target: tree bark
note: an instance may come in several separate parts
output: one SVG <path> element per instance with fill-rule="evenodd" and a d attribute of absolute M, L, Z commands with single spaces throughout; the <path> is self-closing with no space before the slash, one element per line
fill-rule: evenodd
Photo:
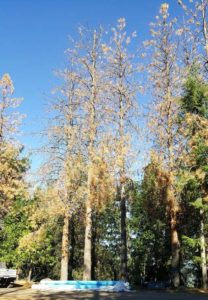
<path fill-rule="evenodd" d="M 168 142 L 169 168 L 169 181 L 167 189 L 167 198 L 169 206 L 170 212 L 170 216 L 171 250 L 171 265 L 172 285 L 175 289 L 176 288 L 180 286 L 180 274 L 179 270 L 180 264 L 180 245 L 177 224 L 177 223 L 178 202 L 176 198 L 174 184 L 175 179 L 174 178 L 174 172 L 173 174 L 174 166 L 174 155 L 173 146 L 174 142 L 173 141 L 172 129 L 173 123 L 172 125 L 172 121 L 169 117 L 168 123 L 169 133 Z M 171 97 L 170 88 L 168 88 L 167 99 L 169 99 L 170 104 L 170 108 L 172 103 L 171 101 Z M 168 115 L 173 112 L 169 111 Z"/>
<path fill-rule="evenodd" d="M 32 267 L 30 266 L 27 279 L 28 282 L 31 282 L 32 276 Z"/>
<path fill-rule="evenodd" d="M 62 245 L 61 262 L 61 271 L 60 280 L 68 280 L 68 271 L 69 253 L 69 216 L 67 212 L 64 217 L 64 221 L 62 237 Z"/>
<path fill-rule="evenodd" d="M 175 288 L 179 287 L 180 283 L 179 265 L 180 259 L 180 246 L 177 228 L 177 217 L 176 212 L 172 211 L 171 214 L 171 247 L 172 257 L 171 262 L 172 280 L 172 284 Z"/>
<path fill-rule="evenodd" d="M 203 209 L 200 210 L 201 220 L 201 232 L 200 236 L 201 250 L 201 262 L 202 280 L 202 287 L 205 289 L 207 289 L 208 285 L 207 266 L 206 255 L 206 244 L 204 230 L 204 222 L 203 218 L 204 214 Z"/>
<path fill-rule="evenodd" d="M 124 101 L 122 93 L 119 90 L 119 131 L 120 147 L 120 151 L 119 155 L 121 159 L 120 166 L 120 186 L 119 190 L 120 194 L 120 210 L 121 232 L 121 240 L 120 257 L 121 261 L 120 272 L 120 278 L 125 281 L 129 280 L 128 279 L 127 270 L 127 245 L 126 224 L 126 209 L 125 188 L 125 181 L 126 177 L 125 170 L 125 157 L 124 153 L 125 145 L 125 136 L 124 127 L 125 129 L 124 120 L 125 117 L 124 112 Z M 122 88 L 123 86 L 122 67 L 123 63 L 123 59 L 124 58 L 120 57 L 120 66 L 119 83 Z"/>
<path fill-rule="evenodd" d="M 75 218 L 76 217 L 72 216 L 70 224 L 70 248 L 69 261 L 68 272 L 68 276 L 69 280 L 73 280 L 73 273 L 72 275 L 74 264 L 74 257 L 76 241 L 75 238 Z"/>
<path fill-rule="evenodd" d="M 120 193 L 120 204 L 121 222 L 121 254 L 120 252 L 121 258 L 121 263 L 120 278 L 125 281 L 129 280 L 128 279 L 127 260 L 127 242 L 126 223 L 126 205 L 125 192 L 125 188 L 124 183 L 121 184 Z"/>
<path fill-rule="evenodd" d="M 89 158 L 88 181 L 88 188 L 87 186 L 88 191 L 86 203 L 86 215 L 85 234 L 84 257 L 84 265 L 83 280 L 91 280 L 92 272 L 92 214 L 92 201 L 91 197 L 92 197 L 91 193 L 92 184 L 93 162 L 95 153 L 95 149 L 94 144 L 95 143 L 97 126 L 96 121 L 96 111 L 95 106 L 97 94 L 96 71 L 96 65 L 97 55 L 96 51 L 97 41 L 97 36 L 96 31 L 94 31 L 93 38 L 92 61 L 91 69 L 90 73 L 91 79 L 91 94 L 89 106 L 90 107 L 89 112 L 89 143 L 88 150 Z"/>
<path fill-rule="evenodd" d="M 92 263 L 92 267 L 91 274 L 92 280 L 96 280 L 96 268 L 97 264 L 96 249 L 97 230 L 96 226 L 96 222 L 97 218 L 95 213 L 94 216 L 92 219 L 92 247 L 91 251 Z"/>
<path fill-rule="evenodd" d="M 179 287 L 180 283 L 180 274 L 179 270 L 180 264 L 180 244 L 178 231 L 177 224 L 178 203 L 175 195 L 175 191 L 173 187 L 174 179 L 173 173 L 170 171 L 169 174 L 169 181 L 167 189 L 167 199 L 169 207 L 170 213 L 170 223 L 171 245 L 171 272 L 172 286 L 175 288 Z M 173 170 L 173 154 L 170 150 L 171 155 L 170 156 L 170 170 L 172 170 Z"/>
<path fill-rule="evenodd" d="M 88 198 L 86 205 L 86 217 L 85 234 L 85 238 L 84 257 L 84 265 L 83 280 L 91 280 L 91 259 L 92 261 L 91 254 L 92 242 L 91 238 L 92 232 L 92 213 L 91 204 Z"/>

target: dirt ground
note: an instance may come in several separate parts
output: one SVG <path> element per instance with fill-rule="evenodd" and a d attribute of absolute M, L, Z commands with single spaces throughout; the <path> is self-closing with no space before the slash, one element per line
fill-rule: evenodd
<path fill-rule="evenodd" d="M 116 299 L 127 300 L 203 300 L 208 299 L 208 293 L 189 292 L 161 291 L 147 291 L 143 290 L 135 291 L 128 293 L 112 293 L 96 292 L 98 291 L 92 292 L 59 292 L 41 292 L 30 289 L 20 288 L 10 288 L 6 289 L 1 287 L 0 292 L 0 299 L 3 300 L 66 300 L 64 299 L 71 300 L 118 300 Z"/>

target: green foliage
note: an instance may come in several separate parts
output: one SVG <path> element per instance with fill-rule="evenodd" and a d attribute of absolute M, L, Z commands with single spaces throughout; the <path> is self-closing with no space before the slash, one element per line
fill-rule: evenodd
<path fill-rule="evenodd" d="M 131 280 L 136 283 L 146 280 L 169 280 L 170 249 L 170 242 L 169 244 L 170 235 L 168 223 L 167 211 L 165 194 L 166 184 L 165 186 L 166 179 L 162 171 L 158 169 L 158 168 L 153 161 L 146 167 L 144 178 L 141 185 L 137 185 L 134 200 L 131 204 L 131 217 L 129 221 L 131 232 L 131 257 L 130 262 Z"/>
<path fill-rule="evenodd" d="M 16 200 L 10 212 L 5 218 L 3 223 L 3 227 L 0 233 L 1 244 L 0 253 L 1 260 L 5 261 L 8 265 L 17 266 L 19 265 L 18 244 L 21 237 L 28 233 L 29 229 L 28 221 L 28 217 L 26 213 L 25 212 L 25 204 L 28 202 L 25 200 L 19 199 L 17 200 Z"/>
<path fill-rule="evenodd" d="M 185 142 L 184 160 L 181 164 L 181 168 L 179 171 L 179 180 L 181 185 L 180 194 L 182 206 L 181 217 L 181 230 L 183 235 L 182 242 L 183 266 L 192 263 L 192 270 L 200 270 L 201 259 L 200 255 L 201 243 L 200 238 L 203 233 L 201 231 L 201 221 L 206 228 L 207 220 L 207 210 L 208 176 L 208 152 L 207 137 L 208 115 L 208 86 L 200 77 L 197 70 L 194 65 L 184 87 L 183 96 L 180 103 L 182 113 L 184 129 L 181 131 Z M 189 274 L 192 272 L 190 269 Z"/>
<path fill-rule="evenodd" d="M 113 279 L 117 280 L 119 277 L 120 268 L 119 264 L 120 244 L 120 230 L 119 207 L 119 203 L 115 202 L 116 203 L 110 202 L 104 210 L 98 214 L 95 214 L 93 220 L 94 225 L 93 236 L 95 251 L 94 264 L 95 262 L 95 278 L 105 279 Z"/>
<path fill-rule="evenodd" d="M 187 236 L 182 236 L 182 238 L 184 245 L 188 246 L 189 247 L 193 250 L 195 248 L 199 247 L 200 245 L 200 240 L 196 238 L 194 239 L 195 238 L 191 238 Z"/>
<path fill-rule="evenodd" d="M 197 198 L 196 200 L 191 203 L 195 208 L 199 209 L 203 208 L 203 205 L 202 198 Z"/>
<path fill-rule="evenodd" d="M 20 272 L 21 277 L 27 276 L 27 273 L 31 267 L 34 273 L 33 276 L 37 278 L 45 273 L 45 277 L 50 273 L 51 275 L 51 270 L 57 262 L 57 258 L 54 254 L 56 251 L 56 243 L 55 238 L 57 230 L 57 224 L 54 222 L 50 228 L 43 228 L 41 239 L 37 239 L 32 225 L 30 221 L 30 212 L 35 204 L 36 199 L 26 200 L 28 199 L 17 199 L 14 203 L 10 211 L 5 218 L 3 227 L 0 233 L 0 253 L 1 261 L 5 261 L 9 267 L 17 268 Z M 26 243 L 21 242 L 25 239 Z"/>
<path fill-rule="evenodd" d="M 196 67 L 194 66 L 191 70 L 190 74 L 185 84 L 184 89 L 183 96 L 181 99 L 181 108 L 182 112 L 186 113 L 190 113 L 199 115 L 202 117 L 208 118 L 208 85 L 203 82 L 201 78 L 200 78 Z"/>

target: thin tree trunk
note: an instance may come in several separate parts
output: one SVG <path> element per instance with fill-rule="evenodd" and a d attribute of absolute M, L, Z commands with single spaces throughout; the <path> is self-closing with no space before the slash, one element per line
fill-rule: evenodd
<path fill-rule="evenodd" d="M 120 204 L 121 222 L 121 250 L 120 248 L 121 254 L 121 266 L 120 275 L 121 279 L 126 281 L 128 280 L 127 261 L 127 242 L 126 223 L 126 205 L 125 192 L 125 188 L 124 183 L 121 184 L 120 193 Z"/>
<path fill-rule="evenodd" d="M 28 282 L 31 282 L 32 276 L 32 267 L 30 266 L 27 279 Z"/>
<path fill-rule="evenodd" d="M 180 244 L 177 225 L 177 218 L 178 206 L 177 201 L 175 197 L 175 192 L 173 187 L 174 177 L 171 171 L 169 174 L 169 184 L 167 188 L 167 199 L 170 211 L 170 223 L 171 245 L 171 272 L 172 286 L 175 288 L 179 287 L 180 283 L 180 274 L 179 270 L 180 262 Z M 171 155 L 170 156 L 170 170 L 173 170 L 173 154 L 170 150 Z M 172 147 L 169 148 L 172 149 Z"/>
<path fill-rule="evenodd" d="M 115 268 L 113 268 L 113 275 L 114 281 L 116 281 L 118 276 L 117 277 L 117 272 Z"/>
<path fill-rule="evenodd" d="M 176 212 L 172 211 L 171 214 L 171 244 L 172 260 L 171 258 L 172 283 L 175 288 L 179 287 L 180 283 L 179 265 L 180 259 L 180 246 L 177 228 L 177 217 Z"/>
<path fill-rule="evenodd" d="M 83 280 L 91 280 L 91 259 L 92 261 L 91 254 L 92 242 L 91 238 L 92 232 L 92 213 L 91 204 L 89 200 L 87 200 L 86 207 L 86 217 L 85 234 L 85 238 L 84 257 L 84 265 Z"/>
<path fill-rule="evenodd" d="M 69 280 L 73 280 L 73 273 L 72 275 L 74 264 L 74 257 L 76 241 L 75 238 L 75 220 L 74 216 L 72 216 L 70 224 L 70 252 L 69 259 L 68 276 Z"/>
<path fill-rule="evenodd" d="M 97 263 L 96 250 L 96 241 L 97 237 L 96 224 L 96 213 L 92 219 L 92 225 L 93 223 L 92 230 L 92 247 L 91 251 L 92 263 L 92 271 L 91 269 L 92 280 L 96 280 L 96 267 Z"/>
<path fill-rule="evenodd" d="M 69 217 L 67 213 L 66 213 L 64 217 L 64 221 L 62 239 L 62 245 L 61 262 L 61 272 L 60 279 L 63 280 L 68 280 L 68 271 L 69 253 Z"/>
<path fill-rule="evenodd" d="M 204 222 L 203 217 L 204 213 L 202 209 L 201 209 L 200 213 L 201 217 L 201 233 L 200 237 L 201 247 L 201 261 L 202 279 L 202 287 L 205 289 L 207 289 L 208 285 L 207 267 L 206 254 L 206 245 L 204 231 Z"/>
<path fill-rule="evenodd" d="M 97 92 L 96 89 L 97 86 L 96 81 L 96 58 L 97 60 L 96 52 L 97 38 L 96 31 L 94 31 L 93 39 L 92 60 L 92 64 L 90 74 L 92 82 L 91 91 L 90 105 L 89 118 L 89 145 L 88 150 L 89 158 L 88 181 L 88 192 L 86 204 L 86 215 L 85 234 L 84 257 L 84 265 L 83 280 L 91 280 L 92 272 L 92 233 L 92 217 L 91 190 L 93 166 L 93 162 L 95 151 L 94 145 L 96 136 L 96 127 L 97 129 L 96 120 L 96 115 L 95 104 Z"/>
<path fill-rule="evenodd" d="M 207 2 L 201 0 L 202 10 L 201 9 L 202 13 L 203 29 L 204 42 L 205 46 L 206 58 L 206 62 L 207 64 L 208 54 L 208 39 L 207 24 L 207 19 L 206 15 L 207 11 Z"/>
<path fill-rule="evenodd" d="M 120 152 L 119 154 L 121 158 L 120 173 L 120 190 L 119 188 L 120 196 L 120 207 L 121 235 L 121 240 L 120 257 L 121 261 L 120 272 L 120 276 L 122 280 L 127 281 L 128 277 L 127 272 L 127 245 L 126 224 L 126 209 L 125 188 L 125 160 L 124 151 L 125 147 L 124 118 L 124 101 L 122 93 L 119 90 L 119 136 L 121 144 L 120 147 Z M 123 59 L 124 58 L 120 57 L 120 70 L 119 79 L 120 85 L 122 88 L 123 84 L 122 69 Z"/>

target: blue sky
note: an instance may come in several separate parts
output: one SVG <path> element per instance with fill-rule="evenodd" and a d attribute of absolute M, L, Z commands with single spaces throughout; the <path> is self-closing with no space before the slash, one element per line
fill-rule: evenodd
<path fill-rule="evenodd" d="M 160 0 L 0 0 L 0 77 L 4 73 L 9 73 L 14 81 L 15 89 L 15 96 L 25 98 L 19 110 L 27 116 L 22 127 L 23 133 L 21 139 L 28 150 L 37 145 L 39 141 L 37 137 L 29 135 L 32 132 L 38 132 L 42 125 L 42 121 L 47 118 L 44 108 L 51 91 L 57 85 L 57 80 L 54 74 L 54 70 L 60 69 L 65 66 L 66 59 L 63 51 L 69 46 L 68 35 L 75 36 L 77 28 L 80 24 L 87 25 L 93 28 L 101 24 L 104 26 L 114 25 L 117 19 L 121 17 L 126 18 L 129 31 L 137 31 L 139 39 L 143 40 L 148 38 L 148 25 L 154 18 L 157 13 L 160 6 L 164 1 Z M 177 6 L 177 0 L 165 1 L 170 4 L 170 11 L 173 15 L 177 15 L 181 13 L 181 9 Z"/>

